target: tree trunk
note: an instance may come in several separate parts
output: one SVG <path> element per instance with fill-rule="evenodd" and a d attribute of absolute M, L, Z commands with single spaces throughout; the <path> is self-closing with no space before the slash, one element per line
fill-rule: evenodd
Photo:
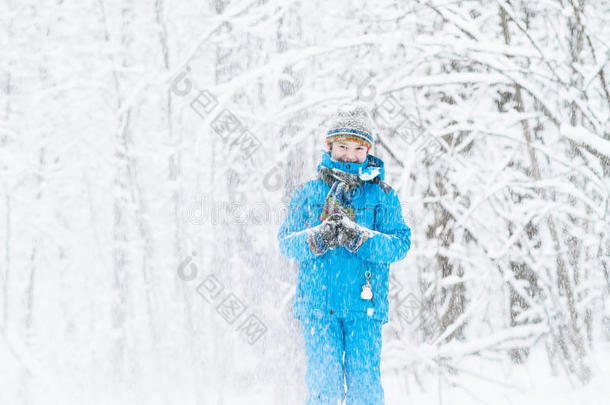
<path fill-rule="evenodd" d="M 576 373 L 582 382 L 586 382 L 590 379 L 591 371 L 585 363 L 585 349 L 578 325 L 578 316 L 572 282 L 567 271 L 558 234 L 553 216 L 549 213 L 546 217 L 546 223 L 556 255 L 556 272 L 560 290 L 566 295 L 567 301 L 566 305 L 569 318 L 565 320 L 568 327 L 566 331 L 561 327 L 558 331 L 562 335 L 554 337 L 566 356 L 569 363 L 570 371 Z M 531 174 L 535 181 L 540 181 L 541 175 L 535 151 L 532 145 L 531 133 L 528 121 L 524 119 L 521 124 L 527 147 L 531 166 Z M 507 14 L 504 8 L 500 7 L 500 13 L 502 28 L 506 44 L 510 46 L 510 34 Z M 514 98 L 516 102 L 516 111 L 523 113 L 525 109 L 520 85 L 514 84 L 515 90 Z M 536 191 L 543 201 L 548 199 L 544 188 L 537 188 Z"/>

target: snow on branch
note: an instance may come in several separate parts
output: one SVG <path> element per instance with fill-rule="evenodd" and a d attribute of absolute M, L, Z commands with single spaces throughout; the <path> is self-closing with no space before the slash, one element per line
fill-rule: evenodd
<path fill-rule="evenodd" d="M 610 155 L 610 141 L 603 139 L 603 138 L 592 133 L 582 126 L 573 126 L 564 123 L 560 127 L 560 133 L 571 140 L 582 146 L 586 147 L 591 153 L 598 154 L 590 150 L 592 149 L 602 155 L 607 159 Z"/>

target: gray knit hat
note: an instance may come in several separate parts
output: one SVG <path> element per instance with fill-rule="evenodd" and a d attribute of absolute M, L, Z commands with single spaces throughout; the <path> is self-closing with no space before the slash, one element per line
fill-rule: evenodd
<path fill-rule="evenodd" d="M 329 129 L 326 136 L 326 141 L 332 141 L 340 139 L 352 140 L 364 144 L 369 147 L 372 147 L 374 140 L 374 125 L 370 117 L 368 110 L 363 103 L 346 103 L 339 106 L 336 112 L 333 116 L 330 123 Z"/>

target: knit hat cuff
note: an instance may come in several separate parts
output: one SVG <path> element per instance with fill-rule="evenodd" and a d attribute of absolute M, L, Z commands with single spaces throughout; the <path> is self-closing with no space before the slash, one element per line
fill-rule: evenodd
<path fill-rule="evenodd" d="M 349 128 L 340 128 L 336 129 L 329 130 L 327 134 L 326 139 L 328 141 L 343 139 L 354 141 L 364 144 L 369 147 L 372 147 L 373 139 L 371 135 L 367 132 Z"/>

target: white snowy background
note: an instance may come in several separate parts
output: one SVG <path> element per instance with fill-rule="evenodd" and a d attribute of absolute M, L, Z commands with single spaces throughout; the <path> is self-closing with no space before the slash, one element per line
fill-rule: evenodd
<path fill-rule="evenodd" d="M 387 404 L 608 404 L 610 374 L 610 3 L 603 0 L 362 1 L 228 0 L 193 1 L 139 0 L 3 0 L 0 4 L 0 404 L 303 404 L 305 357 L 298 322 L 291 317 L 298 267 L 279 254 L 276 235 L 293 188 L 315 175 L 328 114 L 341 102 L 358 99 L 370 106 L 379 129 L 373 153 L 387 162 L 387 182 L 399 192 L 405 218 L 414 233 L 408 258 L 391 266 L 390 321 L 383 329 L 382 376 Z"/>

